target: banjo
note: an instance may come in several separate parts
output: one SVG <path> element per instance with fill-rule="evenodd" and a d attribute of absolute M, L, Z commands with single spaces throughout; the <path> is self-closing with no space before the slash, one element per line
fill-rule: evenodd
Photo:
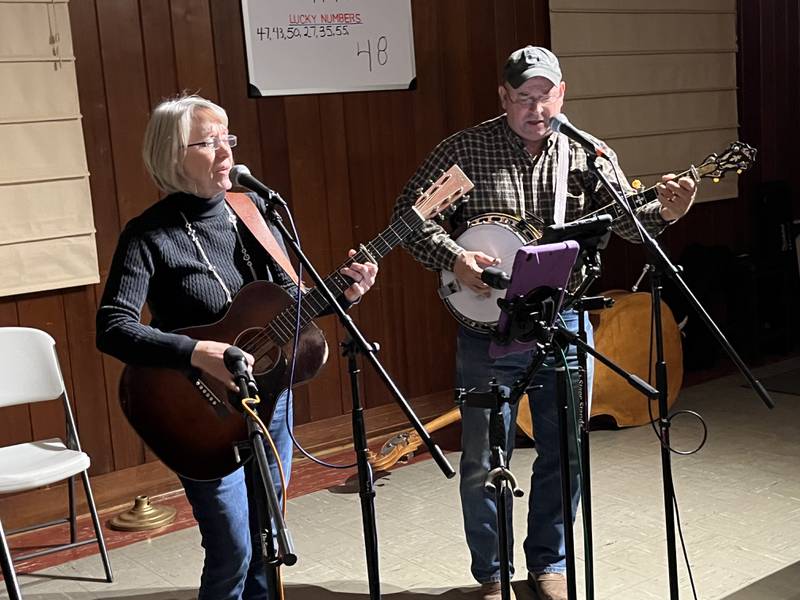
<path fill-rule="evenodd" d="M 468 221 L 458 229 L 454 240 L 467 251 L 481 251 L 501 259 L 502 263 L 511 265 L 519 247 L 537 242 L 542 236 L 542 230 L 527 221 L 508 214 L 486 213 Z M 497 323 L 501 312 L 497 300 L 505 295 L 505 291 L 489 288 L 489 295 L 481 295 L 462 285 L 453 272 L 442 270 L 440 274 L 440 286 L 438 293 L 453 316 L 464 326 L 478 332 L 489 333 Z M 675 177 L 691 176 L 696 182 L 703 178 L 710 178 L 716 182 L 730 171 L 741 172 L 751 167 L 757 150 L 741 142 L 733 142 L 721 155 L 711 154 L 698 166 L 692 166 Z M 657 199 L 657 185 L 628 196 L 628 200 L 633 210 Z M 613 202 L 581 217 L 585 218 L 598 213 L 611 214 L 614 220 L 624 217 L 624 211 Z"/>

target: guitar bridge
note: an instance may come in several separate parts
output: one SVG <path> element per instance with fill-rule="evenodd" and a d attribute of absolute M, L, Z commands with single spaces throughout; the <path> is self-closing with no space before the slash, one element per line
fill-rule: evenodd
<path fill-rule="evenodd" d="M 211 406 L 217 414 L 221 417 L 227 416 L 230 412 L 227 406 L 201 378 L 197 377 L 193 382 L 197 389 L 203 397 Z"/>

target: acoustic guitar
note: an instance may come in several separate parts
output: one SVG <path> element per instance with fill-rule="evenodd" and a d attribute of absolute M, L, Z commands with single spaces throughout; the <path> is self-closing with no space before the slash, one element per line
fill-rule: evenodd
<path fill-rule="evenodd" d="M 120 383 L 120 399 L 123 411 L 133 428 L 153 451 L 170 469 L 185 477 L 198 480 L 218 479 L 232 472 L 240 466 L 236 445 L 248 439 L 245 420 L 234 406 L 235 401 L 224 384 L 198 370 L 187 373 L 173 369 L 127 365 L 124 369 Z M 215 323 L 175 331 L 195 339 L 213 340 L 233 344 L 255 356 L 253 372 L 262 400 L 261 417 L 267 422 L 278 396 L 287 388 L 297 314 L 295 299 L 279 286 L 263 281 L 255 281 L 243 287 L 234 298 L 225 315 Z M 425 191 L 411 208 L 396 218 L 387 228 L 327 277 L 325 283 L 332 291 L 341 293 L 353 283 L 339 272 L 341 268 L 353 262 L 376 262 L 418 230 L 426 220 L 436 216 L 456 202 L 474 186 L 458 166 L 454 165 Z M 297 343 L 295 382 L 301 384 L 313 378 L 327 361 L 328 349 L 323 333 L 312 321 L 329 306 L 323 295 L 317 288 L 304 294 L 300 316 L 300 333 Z"/>

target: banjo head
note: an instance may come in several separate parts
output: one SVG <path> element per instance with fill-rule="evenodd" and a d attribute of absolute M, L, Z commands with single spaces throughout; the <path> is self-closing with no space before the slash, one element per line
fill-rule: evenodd
<path fill-rule="evenodd" d="M 456 238 L 457 244 L 470 251 L 479 251 L 501 259 L 499 267 L 510 269 L 518 249 L 530 241 L 518 228 L 518 220 L 507 215 L 489 214 L 471 221 L 463 233 Z M 440 276 L 441 286 L 439 292 L 448 309 L 459 322 L 472 330 L 488 333 L 492 327 L 496 325 L 501 312 L 496 300 L 505 296 L 505 290 L 489 289 L 489 295 L 485 296 L 478 294 L 467 288 L 462 288 L 452 271 L 441 271 Z"/>

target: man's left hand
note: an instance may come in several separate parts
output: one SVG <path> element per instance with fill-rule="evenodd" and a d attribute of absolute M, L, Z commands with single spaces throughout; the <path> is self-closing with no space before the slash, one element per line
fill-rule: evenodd
<path fill-rule="evenodd" d="M 352 279 L 354 283 L 344 291 L 344 296 L 349 302 L 354 303 L 358 301 L 373 285 L 378 271 L 378 266 L 373 263 L 358 263 L 354 262 L 339 271 L 344 275 Z M 357 252 L 352 249 L 348 252 L 348 256 L 353 257 Z"/>
<path fill-rule="evenodd" d="M 688 212 L 694 200 L 696 193 L 696 182 L 691 177 L 682 177 L 677 180 L 675 174 L 670 173 L 662 176 L 662 183 L 657 184 L 658 199 L 661 204 L 660 214 L 664 220 L 671 222 L 676 220 Z"/>

